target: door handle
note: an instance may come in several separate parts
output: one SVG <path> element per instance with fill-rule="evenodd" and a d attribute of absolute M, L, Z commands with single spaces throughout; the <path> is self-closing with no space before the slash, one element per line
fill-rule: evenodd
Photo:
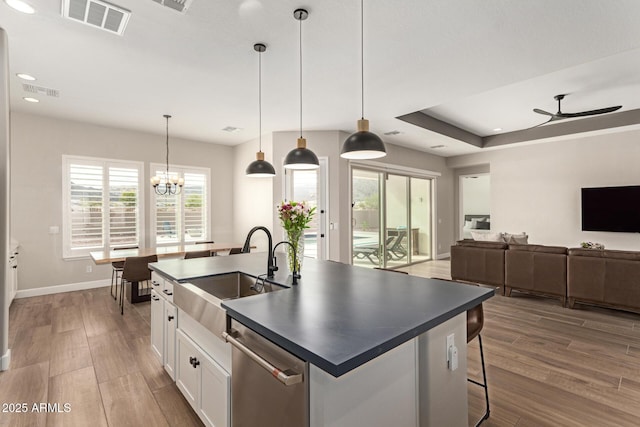
<path fill-rule="evenodd" d="M 160 299 L 160 298 L 156 296 L 152 296 L 152 300 L 155 301 L 159 301 Z"/>
<path fill-rule="evenodd" d="M 152 285 L 157 287 L 158 285 L 159 287 L 159 283 L 155 281 L 152 280 Z"/>
<path fill-rule="evenodd" d="M 200 363 L 197 359 L 196 357 L 191 357 L 190 356 L 189 361 L 193 368 L 196 368 Z"/>
<path fill-rule="evenodd" d="M 172 321 L 174 318 L 174 316 L 170 315 L 168 315 L 167 319 L 168 321 Z"/>
<path fill-rule="evenodd" d="M 222 337 L 227 342 L 231 344 L 260 366 L 269 372 L 270 372 L 273 377 L 286 386 L 297 384 L 303 382 L 303 375 L 293 372 L 289 370 L 283 371 L 279 369 L 247 347 L 242 343 L 228 333 L 223 331 Z"/>
<path fill-rule="evenodd" d="M 169 290 L 165 289 L 164 288 L 163 293 L 169 296 L 173 295 L 173 293 L 168 291 Z"/>

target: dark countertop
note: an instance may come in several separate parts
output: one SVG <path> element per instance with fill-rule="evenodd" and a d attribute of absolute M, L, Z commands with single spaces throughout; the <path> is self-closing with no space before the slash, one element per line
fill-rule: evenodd
<path fill-rule="evenodd" d="M 332 262 L 305 258 L 299 284 L 289 289 L 235 300 L 225 300 L 222 305 L 230 316 L 292 353 L 337 377 L 349 371 L 471 308 L 494 295 L 494 289 L 473 286 L 435 279 L 430 279 Z M 266 253 L 256 253 L 185 260 L 169 260 L 150 264 L 150 268 L 178 282 L 187 282 L 191 279 L 233 272 L 240 272 L 254 276 L 266 273 Z M 285 254 L 278 254 L 279 270 L 272 282 L 291 287 L 291 278 L 286 270 Z"/>

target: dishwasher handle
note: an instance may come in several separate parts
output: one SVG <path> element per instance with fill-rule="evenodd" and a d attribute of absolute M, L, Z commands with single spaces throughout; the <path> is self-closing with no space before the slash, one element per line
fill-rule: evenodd
<path fill-rule="evenodd" d="M 243 353 L 260 366 L 269 372 L 270 372 L 273 377 L 286 386 L 297 384 L 303 382 L 303 375 L 289 370 L 283 371 L 276 367 L 239 341 L 230 334 L 226 332 L 222 332 L 222 338 Z"/>

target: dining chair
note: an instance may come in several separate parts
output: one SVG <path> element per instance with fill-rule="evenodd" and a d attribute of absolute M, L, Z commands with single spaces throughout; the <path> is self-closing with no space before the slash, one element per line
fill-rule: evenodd
<path fill-rule="evenodd" d="M 202 250 L 200 251 L 191 251 L 185 252 L 184 257 L 184 259 L 200 258 L 205 257 L 210 257 L 211 255 L 211 251 L 207 250 Z"/>
<path fill-rule="evenodd" d="M 379 270 L 387 271 L 404 274 L 408 274 L 408 272 L 403 271 L 395 269 L 386 268 L 378 267 L 374 267 L 374 269 Z"/>
<path fill-rule="evenodd" d="M 484 388 L 486 410 L 481 418 L 476 422 L 475 427 L 477 427 L 490 417 L 490 408 L 488 391 L 488 387 L 484 357 L 482 339 L 480 334 L 484 325 L 484 315 L 482 303 L 466 311 L 467 319 L 467 324 L 466 328 L 467 332 L 467 344 L 477 337 L 478 339 L 480 354 L 483 379 L 482 383 L 471 378 L 467 378 L 469 382 Z M 434 279 L 460 283 L 453 280 L 440 278 L 436 278 Z M 463 283 L 472 286 L 478 286 L 477 284 L 469 283 Z"/>
<path fill-rule="evenodd" d="M 212 244 L 216 243 L 212 240 L 210 241 L 199 241 L 195 242 L 196 246 L 198 244 Z"/>
<path fill-rule="evenodd" d="M 139 286 L 140 282 L 147 282 L 147 286 L 148 288 L 148 283 L 151 279 L 151 271 L 148 266 L 149 263 L 157 262 L 158 258 L 154 253 L 154 255 L 133 257 L 127 257 L 125 260 L 121 280 L 120 301 L 121 315 L 123 314 L 124 300 L 124 292 L 127 283 L 130 283 L 131 287 L 135 286 Z"/>
<path fill-rule="evenodd" d="M 112 263 L 112 269 L 111 288 L 110 290 L 112 298 L 113 296 L 116 301 L 117 299 L 117 290 L 118 280 L 121 276 L 124 266 L 124 261 L 116 261 Z M 127 247 L 115 247 L 111 249 L 115 251 L 131 249 L 139 249 L 139 246 L 129 246 Z M 115 295 L 114 292 L 114 283 L 115 285 Z"/>

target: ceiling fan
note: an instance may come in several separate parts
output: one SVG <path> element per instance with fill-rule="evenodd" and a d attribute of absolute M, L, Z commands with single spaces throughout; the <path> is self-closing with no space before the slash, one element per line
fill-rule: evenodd
<path fill-rule="evenodd" d="M 558 103 L 558 109 L 557 113 L 552 113 L 536 108 L 533 109 L 533 111 L 539 114 L 550 116 L 549 120 L 537 126 L 540 126 L 550 122 L 564 119 L 582 117 L 597 115 L 608 113 L 619 110 L 622 106 L 621 105 L 586 111 L 574 113 L 563 113 L 561 110 L 561 102 L 567 94 L 560 94 L 553 97 Z"/>

